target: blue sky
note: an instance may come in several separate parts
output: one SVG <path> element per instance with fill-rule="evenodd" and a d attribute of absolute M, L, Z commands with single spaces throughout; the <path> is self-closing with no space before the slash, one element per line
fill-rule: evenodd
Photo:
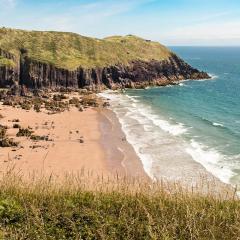
<path fill-rule="evenodd" d="M 33 30 L 46 30 L 69 31 L 75 32 L 84 35 L 100 38 L 112 35 L 119 35 L 134 34 L 149 39 L 159 41 L 167 45 L 225 45 L 240 46 L 240 0 L 87 0 L 4 0 L 0 0 L 0 26 Z"/>

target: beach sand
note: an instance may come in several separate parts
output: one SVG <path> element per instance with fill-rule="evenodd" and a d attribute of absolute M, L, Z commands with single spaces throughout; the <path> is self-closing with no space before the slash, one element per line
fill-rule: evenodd
<path fill-rule="evenodd" d="M 141 161 L 134 150 L 133 146 L 129 144 L 123 131 L 116 115 L 112 110 L 101 108 L 88 108 L 81 113 L 77 108 L 72 107 L 67 111 L 55 114 L 49 114 L 45 111 L 38 113 L 33 110 L 26 111 L 20 108 L 14 108 L 10 106 L 0 105 L 0 113 L 4 116 L 0 120 L 0 124 L 8 127 L 7 133 L 9 138 L 12 138 L 20 143 L 18 148 L 1 148 L 0 157 L 0 172 L 4 175 L 8 171 L 13 171 L 22 176 L 30 178 L 46 177 L 50 176 L 60 180 L 64 178 L 68 175 L 75 176 L 86 176 L 92 179 L 99 178 L 112 178 L 125 177 L 137 179 L 144 182 L 151 179 L 145 172 Z M 175 162 L 174 166 L 170 161 L 166 162 L 163 158 L 161 165 L 158 165 L 158 181 L 164 181 L 171 184 L 173 183 L 189 189 L 193 187 L 199 192 L 210 192 L 214 194 L 225 193 L 230 189 L 229 185 L 223 183 L 205 170 L 203 166 L 193 160 L 185 159 Z M 48 136 L 51 141 L 34 141 L 26 137 L 16 137 L 17 129 L 13 128 L 14 123 L 13 119 L 19 119 L 18 123 L 21 127 L 26 128 L 31 127 L 35 135 L 44 136 Z"/>
<path fill-rule="evenodd" d="M 36 176 L 47 176 L 51 175 L 62 178 L 67 174 L 85 174 L 92 176 L 97 176 L 128 175 L 147 178 L 141 163 L 130 144 L 128 144 L 117 120 L 113 113 L 109 110 L 93 108 L 89 108 L 82 112 L 78 111 L 74 106 L 68 111 L 55 114 L 48 114 L 45 112 L 38 113 L 32 110 L 27 111 L 19 108 L 0 105 L 0 113 L 4 116 L 0 120 L 0 124 L 8 126 L 8 136 L 16 141 L 20 142 L 20 147 L 14 148 L 1 148 L 0 157 L 0 162 L 1 172 L 4 173 L 8 170 L 12 169 L 22 175 L 27 176 L 32 174 Z M 24 128 L 31 127 L 35 135 L 44 136 L 48 136 L 51 141 L 34 141 L 26 137 L 16 137 L 17 129 L 13 128 L 13 119 L 19 119 L 18 124 Z"/>

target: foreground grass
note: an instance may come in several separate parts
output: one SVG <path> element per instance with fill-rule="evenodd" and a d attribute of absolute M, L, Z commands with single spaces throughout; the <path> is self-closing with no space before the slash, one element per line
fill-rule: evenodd
<path fill-rule="evenodd" d="M 153 185 L 143 184 L 138 181 L 116 180 L 112 181 L 84 179 L 78 178 L 68 180 L 63 184 L 54 184 L 51 179 L 24 183 L 20 178 L 4 177 L 0 184 L 0 223 L 2 239 L 229 239 L 239 239 L 240 233 L 240 202 L 232 195 L 221 197 L 215 197 L 207 194 L 203 196 L 195 193 L 187 193 L 177 187 L 170 188 L 165 185 L 157 183 Z"/>

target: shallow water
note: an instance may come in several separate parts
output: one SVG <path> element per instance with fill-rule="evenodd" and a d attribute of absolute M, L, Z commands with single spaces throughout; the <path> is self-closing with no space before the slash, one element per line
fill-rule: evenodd
<path fill-rule="evenodd" d="M 193 66 L 197 68 L 208 72 L 214 77 L 210 80 L 190 81 L 182 81 L 179 86 L 174 86 L 151 88 L 144 90 L 129 90 L 123 95 L 116 95 L 110 94 L 113 102 L 112 106 L 119 118 L 128 141 L 134 145 L 136 151 L 142 159 L 145 169 L 150 176 L 157 177 L 161 174 L 161 166 L 174 164 L 180 168 L 183 166 L 185 172 L 189 169 L 186 165 L 191 163 L 188 159 L 194 160 L 200 163 L 210 172 L 226 183 L 240 184 L 240 73 L 240 48 L 173 47 L 173 51 L 175 52 Z"/>

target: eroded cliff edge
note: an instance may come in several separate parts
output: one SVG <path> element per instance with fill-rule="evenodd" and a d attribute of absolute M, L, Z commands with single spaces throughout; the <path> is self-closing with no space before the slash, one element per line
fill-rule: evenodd
<path fill-rule="evenodd" d="M 2 50 L 0 50 L 0 55 L 14 62 L 14 66 L 7 65 L 3 66 L 0 66 L 0 87 L 10 87 L 15 84 L 24 85 L 29 88 L 35 89 L 64 87 L 75 88 L 87 88 L 97 90 L 109 88 L 109 89 L 128 88 L 140 88 L 148 86 L 161 86 L 170 84 L 174 84 L 179 81 L 185 79 L 202 79 L 209 78 L 208 74 L 204 72 L 201 72 L 189 65 L 177 56 L 174 54 L 167 60 L 159 61 L 153 60 L 148 62 L 138 60 L 130 62 L 127 66 L 122 64 L 104 67 L 99 67 L 87 69 L 80 67 L 73 71 L 61 68 L 58 68 L 53 65 L 32 60 L 26 55 L 22 56 L 18 59 L 13 55 Z"/>
<path fill-rule="evenodd" d="M 175 83 L 184 79 L 202 79 L 209 78 L 208 74 L 197 70 L 185 62 L 160 43 L 147 40 L 132 35 L 122 36 L 115 36 L 102 39 L 97 39 L 85 37 L 74 33 L 52 32 L 28 31 L 2 28 L 0 31 L 0 87 L 9 87 L 18 85 L 33 89 L 54 88 L 62 87 L 73 88 L 85 88 L 93 90 L 128 88 L 142 88 L 151 85 L 161 86 Z"/>

